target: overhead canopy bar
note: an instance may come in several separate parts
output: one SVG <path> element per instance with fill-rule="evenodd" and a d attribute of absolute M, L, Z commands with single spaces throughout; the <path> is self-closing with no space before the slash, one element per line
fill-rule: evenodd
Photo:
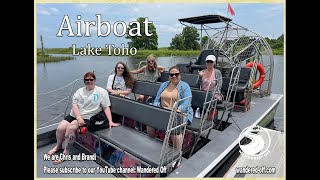
<path fill-rule="evenodd" d="M 180 22 L 185 22 L 193 24 L 206 24 L 215 23 L 224 22 L 228 22 L 232 21 L 231 19 L 220 15 L 206 15 L 202 16 L 198 16 L 186 18 L 178 19 Z"/>

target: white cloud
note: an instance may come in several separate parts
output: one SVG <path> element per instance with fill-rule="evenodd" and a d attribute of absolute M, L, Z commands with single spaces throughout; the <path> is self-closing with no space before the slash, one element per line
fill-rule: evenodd
<path fill-rule="evenodd" d="M 39 9 L 37 12 L 39 13 L 37 14 L 44 15 L 50 15 L 52 14 L 48 11 L 43 9 Z"/>
<path fill-rule="evenodd" d="M 133 11 L 136 12 L 140 12 L 140 9 L 138 8 L 133 8 Z"/>
<path fill-rule="evenodd" d="M 53 12 L 57 12 L 56 13 L 60 11 L 56 8 L 51 8 L 49 9 Z"/>
<path fill-rule="evenodd" d="M 89 5 L 87 4 L 77 4 L 77 6 L 79 6 L 81 8 L 85 8 Z"/>
<path fill-rule="evenodd" d="M 59 9 L 55 8 L 49 8 L 45 6 L 36 6 L 38 7 L 37 12 L 37 14 L 44 15 L 49 15 L 56 14 L 60 12 Z"/>

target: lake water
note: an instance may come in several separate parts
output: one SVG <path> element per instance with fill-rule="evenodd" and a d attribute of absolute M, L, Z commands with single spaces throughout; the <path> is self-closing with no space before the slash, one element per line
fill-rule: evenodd
<path fill-rule="evenodd" d="M 77 79 L 82 78 L 85 72 L 94 71 L 97 79 L 97 85 L 105 88 L 106 86 L 107 77 L 111 74 L 114 69 L 115 64 L 119 61 L 122 61 L 128 65 L 131 69 L 135 69 L 138 67 L 138 63 L 145 59 L 139 59 L 128 57 L 102 56 L 78 56 L 75 60 L 65 61 L 54 63 L 37 64 L 37 127 L 41 127 L 61 121 L 62 118 L 65 112 L 69 114 L 70 104 L 66 112 L 66 107 L 68 100 L 68 96 L 70 95 L 73 87 L 73 92 L 80 87 L 84 86 L 83 81 L 80 80 L 75 83 L 71 83 Z M 284 57 L 275 55 L 274 58 L 274 69 L 272 91 L 273 93 L 284 94 Z M 175 58 L 167 57 L 157 57 L 157 64 L 164 66 L 168 69 L 172 66 L 180 62 L 189 62 L 191 57 L 179 57 Z M 284 100 L 282 99 L 278 107 L 275 117 L 275 125 L 277 130 L 283 131 L 284 127 Z"/>

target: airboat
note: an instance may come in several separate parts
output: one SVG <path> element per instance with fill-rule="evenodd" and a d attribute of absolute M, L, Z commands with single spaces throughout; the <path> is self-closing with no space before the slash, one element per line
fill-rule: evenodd
<path fill-rule="evenodd" d="M 208 39 L 202 46 L 200 55 L 185 63 L 176 64 L 180 67 L 182 80 L 188 83 L 192 89 L 192 94 L 190 106 L 195 110 L 200 107 L 200 116 L 193 118 L 192 124 L 187 124 L 183 122 L 184 115 L 176 112 L 177 103 L 171 111 L 153 106 L 147 103 L 142 103 L 132 99 L 110 95 L 112 113 L 114 118 L 122 122 L 123 126 L 115 127 L 110 129 L 106 128 L 95 131 L 77 135 L 77 139 L 71 151 L 73 155 L 95 155 L 95 159 L 91 161 L 74 160 L 65 162 L 56 166 L 49 160 L 44 160 L 44 156 L 54 145 L 57 125 L 49 125 L 37 129 L 37 177 L 41 178 L 48 177 L 98 177 L 103 178 L 126 177 L 212 177 L 223 176 L 223 172 L 231 158 L 239 149 L 239 145 L 243 140 L 241 133 L 245 128 L 259 126 L 273 128 L 274 118 L 276 110 L 282 95 L 271 93 L 273 70 L 273 55 L 270 46 L 262 36 L 244 27 L 234 23 L 230 18 L 219 15 L 206 15 L 179 19 L 180 23 L 187 26 L 200 26 L 201 38 L 205 32 Z M 201 91 L 196 86 L 197 72 L 205 68 L 205 59 L 207 55 L 215 55 L 217 59 L 217 67 L 222 73 L 222 79 L 218 81 L 225 98 L 219 104 L 210 91 Z M 162 72 L 161 78 L 156 82 L 147 82 L 142 79 L 138 80 L 134 86 L 133 93 L 138 94 L 144 94 L 154 98 L 162 82 L 168 79 L 168 72 Z M 184 140 L 181 146 L 175 146 L 169 136 L 177 130 L 181 131 Z M 142 125 L 152 126 L 158 129 L 156 139 L 148 137 Z M 51 171 L 45 171 L 49 168 L 55 168 L 59 172 Z M 208 33 L 213 31 L 212 36 Z"/>

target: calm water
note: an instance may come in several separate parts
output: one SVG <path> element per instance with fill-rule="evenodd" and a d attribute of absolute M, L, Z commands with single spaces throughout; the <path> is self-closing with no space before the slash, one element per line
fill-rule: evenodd
<path fill-rule="evenodd" d="M 78 81 L 74 84 L 71 82 L 83 77 L 84 73 L 90 71 L 94 71 L 97 77 L 97 86 L 106 87 L 107 77 L 111 74 L 114 69 L 115 64 L 119 61 L 122 61 L 127 64 L 130 68 L 135 69 L 138 67 L 138 63 L 143 59 L 135 59 L 128 57 L 90 56 L 84 56 L 82 57 L 78 57 L 74 60 L 66 61 L 55 63 L 37 64 L 37 127 L 41 127 L 55 123 L 60 121 L 65 111 L 68 98 L 73 87 L 75 90 L 83 86 L 83 81 Z M 274 56 L 274 74 L 272 90 L 272 93 L 283 94 L 284 78 L 284 61 L 283 56 Z M 189 62 L 190 58 L 186 57 L 171 58 L 169 57 L 157 57 L 157 63 L 163 66 L 167 69 L 179 62 Z M 275 115 L 275 125 L 278 130 L 283 131 L 284 111 L 284 104 L 282 99 Z M 66 113 L 70 112 L 69 107 Z"/>

